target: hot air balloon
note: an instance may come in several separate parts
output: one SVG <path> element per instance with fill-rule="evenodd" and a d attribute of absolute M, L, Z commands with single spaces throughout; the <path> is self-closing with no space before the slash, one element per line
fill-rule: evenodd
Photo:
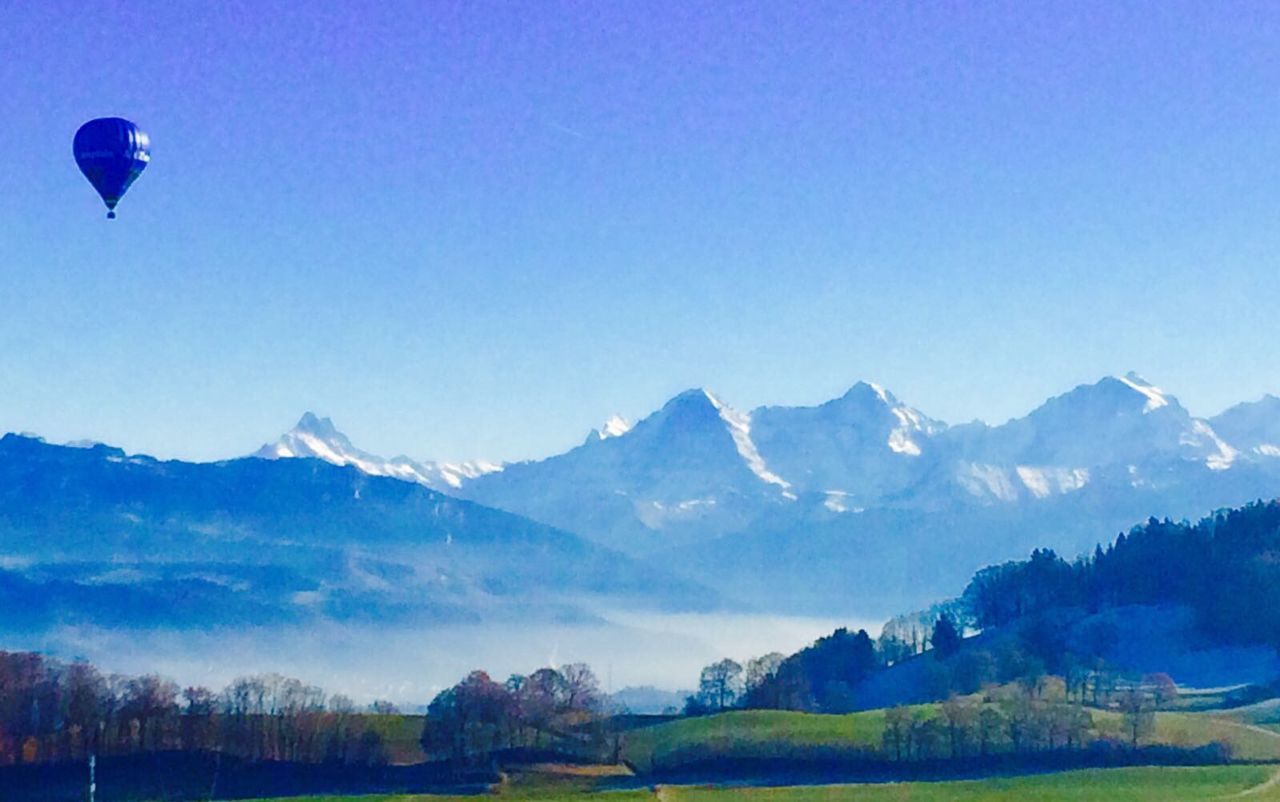
<path fill-rule="evenodd" d="M 115 219 L 115 207 L 130 186 L 142 172 L 150 161 L 150 138 L 132 122 L 121 118 L 99 118 L 87 122 L 79 128 L 74 138 L 73 150 L 77 165 L 102 198 L 108 209 L 108 219 Z"/>

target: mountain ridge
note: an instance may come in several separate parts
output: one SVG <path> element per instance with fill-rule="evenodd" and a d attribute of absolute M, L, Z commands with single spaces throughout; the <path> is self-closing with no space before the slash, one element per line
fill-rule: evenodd
<path fill-rule="evenodd" d="M 294 426 L 274 442 L 265 444 L 250 456 L 262 459 L 282 459 L 304 457 L 317 458 L 335 465 L 351 465 L 370 475 L 391 477 L 415 482 L 436 490 L 461 487 L 464 481 L 487 473 L 503 470 L 500 464 L 479 460 L 454 463 L 427 461 L 418 462 L 402 454 L 388 459 L 367 452 L 354 446 L 346 435 L 337 430 L 330 418 L 318 416 L 307 410 Z"/>
<path fill-rule="evenodd" d="M 277 458 L 305 454 L 412 481 L 570 529 L 616 547 L 639 552 L 662 547 L 663 531 L 676 543 L 699 537 L 685 530 L 698 528 L 707 536 L 726 534 L 774 506 L 816 499 L 834 513 L 879 506 L 935 508 L 960 498 L 978 504 L 1017 503 L 1075 492 L 1117 466 L 1123 466 L 1138 484 L 1176 464 L 1192 460 L 1213 471 L 1230 470 L 1234 462 L 1280 457 L 1280 399 L 1235 407 L 1212 421 L 1192 416 L 1173 396 L 1132 372 L 1077 386 L 1047 400 L 1023 416 L 995 426 L 976 421 L 954 427 L 904 403 L 880 385 L 860 380 L 841 396 L 814 406 L 766 406 L 739 412 L 704 387 L 683 391 L 634 424 L 614 418 L 565 453 L 499 466 L 488 463 L 441 464 L 376 458 L 355 448 L 337 432 L 328 447 L 296 448 L 289 439 L 302 425 L 257 453 Z M 1214 431 L 1218 419 L 1230 426 L 1239 448 Z M 589 511 L 565 509 L 585 497 Z M 1266 430 L 1250 436 L 1249 425 Z M 1269 430 L 1256 418 L 1274 422 Z"/>
<path fill-rule="evenodd" d="M 718 604 L 714 593 L 691 581 L 671 576 L 571 533 L 407 482 L 313 459 L 239 459 L 210 463 L 162 461 L 103 445 L 76 449 L 10 434 L 0 440 L 0 598 L 24 597 L 0 628 L 106 622 L 113 626 L 226 626 L 331 620 L 440 623 L 511 618 L 592 621 L 595 603 L 702 609 Z"/>
<path fill-rule="evenodd" d="M 1069 553 L 1091 549 L 1098 530 L 1122 531 L 1152 515 L 1181 518 L 1280 494 L 1280 399 L 1271 397 L 1235 407 L 1210 420 L 1193 415 L 1171 394 L 1133 372 L 1076 386 L 1003 423 L 946 424 L 903 402 L 881 385 L 858 381 L 839 397 L 811 406 L 766 406 L 740 412 L 703 387 L 680 392 L 650 414 L 604 438 L 598 428 L 575 449 L 460 480 L 446 492 L 541 521 L 708 583 L 731 598 L 753 598 L 761 587 L 776 587 L 775 603 L 800 612 L 825 612 L 871 603 L 888 613 L 920 603 L 985 564 L 1023 556 L 1023 550 L 1046 544 Z M 844 581 L 851 571 L 876 575 L 857 588 Z"/>
<path fill-rule="evenodd" d="M 1198 517 L 1214 510 L 1280 494 L 1280 400 L 1272 396 L 1232 408 L 1211 420 L 1193 416 L 1169 393 L 1132 373 L 1077 386 L 1002 424 L 948 424 L 910 406 L 879 385 L 861 381 L 837 398 L 810 407 L 767 406 L 740 412 L 703 387 L 686 390 L 634 423 L 613 418 L 561 455 L 513 463 L 434 463 L 403 457 L 387 459 L 360 450 L 329 419 L 308 413 L 280 439 L 263 447 L 244 463 L 329 463 L 361 476 L 423 487 L 447 499 L 468 501 L 564 532 L 712 589 L 736 603 L 758 605 L 761 587 L 776 590 L 762 608 L 825 614 L 855 608 L 860 614 L 891 613 L 925 603 L 982 565 L 1023 556 L 1023 550 L 1048 545 L 1069 554 L 1091 549 L 1098 531 L 1121 531 L 1149 517 Z M 97 444 L 86 452 L 126 462 L 136 459 Z"/>

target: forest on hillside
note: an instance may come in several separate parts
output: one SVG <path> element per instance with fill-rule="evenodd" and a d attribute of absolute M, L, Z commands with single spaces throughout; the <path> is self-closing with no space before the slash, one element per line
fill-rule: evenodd
<path fill-rule="evenodd" d="M 1057 610 L 1080 609 L 1091 612 L 1126 605 L 1181 605 L 1194 610 L 1200 629 L 1207 639 L 1218 644 L 1264 644 L 1280 648 L 1280 529 L 1280 502 L 1268 501 L 1216 513 L 1196 523 L 1152 519 L 1118 538 L 1104 549 L 1100 544 L 1092 555 L 1070 562 L 1048 550 L 1036 550 L 1029 559 L 987 568 L 979 572 L 962 595 L 963 606 L 973 627 L 984 629 L 1003 626 Z"/>
<path fill-rule="evenodd" d="M 976 692 L 985 686 L 1018 681 L 1030 687 L 1047 675 L 1061 676 L 1070 692 L 1087 696 L 1100 705 L 1119 688 L 1153 684 L 1107 663 L 1106 656 L 1126 633 L 1109 621 L 1080 625 L 1103 611 L 1135 607 L 1190 610 L 1203 646 L 1280 646 L 1280 501 L 1257 502 L 1238 509 L 1220 511 L 1195 523 L 1152 519 L 1072 562 L 1048 549 L 1037 549 L 1029 558 L 981 569 L 958 598 L 888 622 L 879 637 L 840 629 L 792 655 L 768 654 L 742 664 L 728 658 L 709 665 L 702 672 L 697 693 L 687 700 L 685 712 L 699 714 L 737 707 L 842 712 L 876 706 L 870 689 L 884 684 L 879 677 L 892 670 L 897 682 L 912 685 L 905 694 L 920 701 Z"/>

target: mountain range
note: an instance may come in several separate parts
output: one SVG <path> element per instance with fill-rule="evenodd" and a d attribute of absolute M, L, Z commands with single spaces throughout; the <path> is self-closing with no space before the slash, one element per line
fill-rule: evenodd
<path fill-rule="evenodd" d="M 0 608 L 0 629 L 35 631 L 55 625 L 208 627 L 321 621 L 428 624 L 500 621 L 591 622 L 608 610 L 729 611 L 872 619 L 919 608 L 959 591 L 975 569 L 1047 546 L 1072 557 L 1151 517 L 1191 518 L 1280 492 L 1280 399 L 1268 396 L 1207 419 L 1193 416 L 1172 396 L 1133 374 L 1079 386 L 1004 424 L 946 424 L 902 402 L 881 386 L 860 382 L 840 397 L 816 406 L 736 410 L 706 389 L 684 391 L 633 425 L 615 416 L 563 454 L 519 463 L 440 463 L 399 456 L 387 460 L 356 447 L 330 420 L 308 413 L 286 434 L 247 457 L 211 463 L 163 461 L 100 444 L 52 445 L 29 435 L 0 438 Z"/>
<path fill-rule="evenodd" d="M 1280 399 L 1268 396 L 1207 419 L 1193 416 L 1171 395 L 1132 373 L 1081 385 L 1004 424 L 946 424 L 898 400 L 879 385 L 860 382 L 840 397 L 817 406 L 735 410 L 706 389 L 686 390 L 634 425 L 615 417 L 570 451 L 541 460 L 504 464 L 419 462 L 403 457 L 386 460 L 357 449 L 327 420 L 307 414 L 291 432 L 256 453 L 262 458 L 313 457 L 374 475 L 395 477 L 556 527 L 761 608 L 785 612 L 891 614 L 956 591 L 974 569 L 1045 545 L 1076 554 L 1151 516 L 1190 517 L 1280 492 Z"/>
<path fill-rule="evenodd" d="M 704 609 L 715 604 L 715 593 L 570 533 L 412 483 L 314 459 L 240 459 L 205 464 L 157 460 L 100 444 L 85 447 L 51 445 L 35 438 L 10 434 L 0 439 L 0 610 L 0 631 L 35 633 L 57 626 L 216 628 L 333 622 L 420 625 L 485 622 L 592 622 L 601 607 Z"/>

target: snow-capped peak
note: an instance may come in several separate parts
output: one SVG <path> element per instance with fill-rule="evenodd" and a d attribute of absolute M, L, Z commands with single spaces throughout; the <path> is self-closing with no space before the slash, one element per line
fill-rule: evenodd
<path fill-rule="evenodd" d="M 374 476 L 385 476 L 418 483 L 439 490 L 453 490 L 461 488 L 466 481 L 485 474 L 503 470 L 502 465 L 482 460 L 458 463 L 418 462 L 402 455 L 388 460 L 355 447 L 347 437 L 337 429 L 330 419 L 306 412 L 296 425 L 275 442 L 263 445 L 253 456 L 264 459 L 315 458 L 340 466 L 352 466 L 364 473 Z"/>
<path fill-rule="evenodd" d="M 795 498 L 790 492 L 790 483 L 775 473 L 769 470 L 751 437 L 751 417 L 749 413 L 740 412 L 729 407 L 709 392 L 704 391 L 717 410 L 721 419 L 725 422 L 739 454 L 753 474 L 766 483 L 775 485 L 782 489 L 784 497 Z"/>
<path fill-rule="evenodd" d="M 1144 408 L 1144 412 L 1150 412 L 1169 405 L 1169 400 L 1161 389 L 1149 383 L 1135 372 L 1131 371 L 1116 379 L 1147 398 Z"/>
<path fill-rule="evenodd" d="M 625 418 L 620 415 L 615 414 L 608 419 L 599 429 L 594 430 L 595 437 L 599 440 L 605 440 L 610 438 L 622 436 L 632 429 L 632 424 Z"/>
<path fill-rule="evenodd" d="M 661 409 L 639 423 L 634 429 L 638 433 L 642 430 L 652 431 L 652 427 L 674 426 L 678 430 L 698 433 L 699 437 L 720 431 L 729 434 L 734 447 L 743 464 L 757 479 L 782 491 L 784 497 L 790 498 L 790 483 L 769 469 L 751 437 L 751 415 L 732 408 L 706 388 L 697 388 L 681 392 L 668 401 Z"/>
<path fill-rule="evenodd" d="M 1091 385 L 1082 385 L 1049 400 L 1028 415 L 992 429 L 985 438 L 984 462 L 1091 469 L 1103 466 L 1145 464 L 1153 460 L 1179 459 L 1200 462 L 1216 472 L 1230 468 L 1240 452 L 1217 434 L 1209 423 L 1193 416 L 1172 396 L 1131 371 L 1122 377 L 1108 376 Z"/>
<path fill-rule="evenodd" d="M 341 436 L 330 418 L 326 417 L 322 418 L 307 410 L 302 416 L 294 427 L 294 431 L 305 431 L 323 437 Z"/>
<path fill-rule="evenodd" d="M 1280 399 L 1268 393 L 1257 401 L 1238 404 L 1224 411 L 1210 420 L 1211 427 L 1223 438 L 1237 448 L 1252 455 L 1268 458 L 1280 457 Z"/>
<path fill-rule="evenodd" d="M 923 453 L 918 437 L 922 436 L 926 438 L 945 429 L 946 425 L 928 418 L 917 410 L 902 403 L 890 392 L 881 385 L 873 382 L 858 382 L 843 397 L 850 400 L 860 397 L 864 399 L 863 403 L 869 403 L 887 410 L 897 422 L 889 431 L 886 442 L 890 450 L 896 453 L 916 457 Z"/>
<path fill-rule="evenodd" d="M 344 434 L 338 431 L 329 418 L 320 418 L 310 412 L 306 412 L 292 429 L 287 432 L 275 443 L 264 445 L 254 456 L 267 459 L 305 457 L 319 458 L 337 465 L 355 465 L 359 467 L 363 459 L 370 456 L 355 448 Z"/>

